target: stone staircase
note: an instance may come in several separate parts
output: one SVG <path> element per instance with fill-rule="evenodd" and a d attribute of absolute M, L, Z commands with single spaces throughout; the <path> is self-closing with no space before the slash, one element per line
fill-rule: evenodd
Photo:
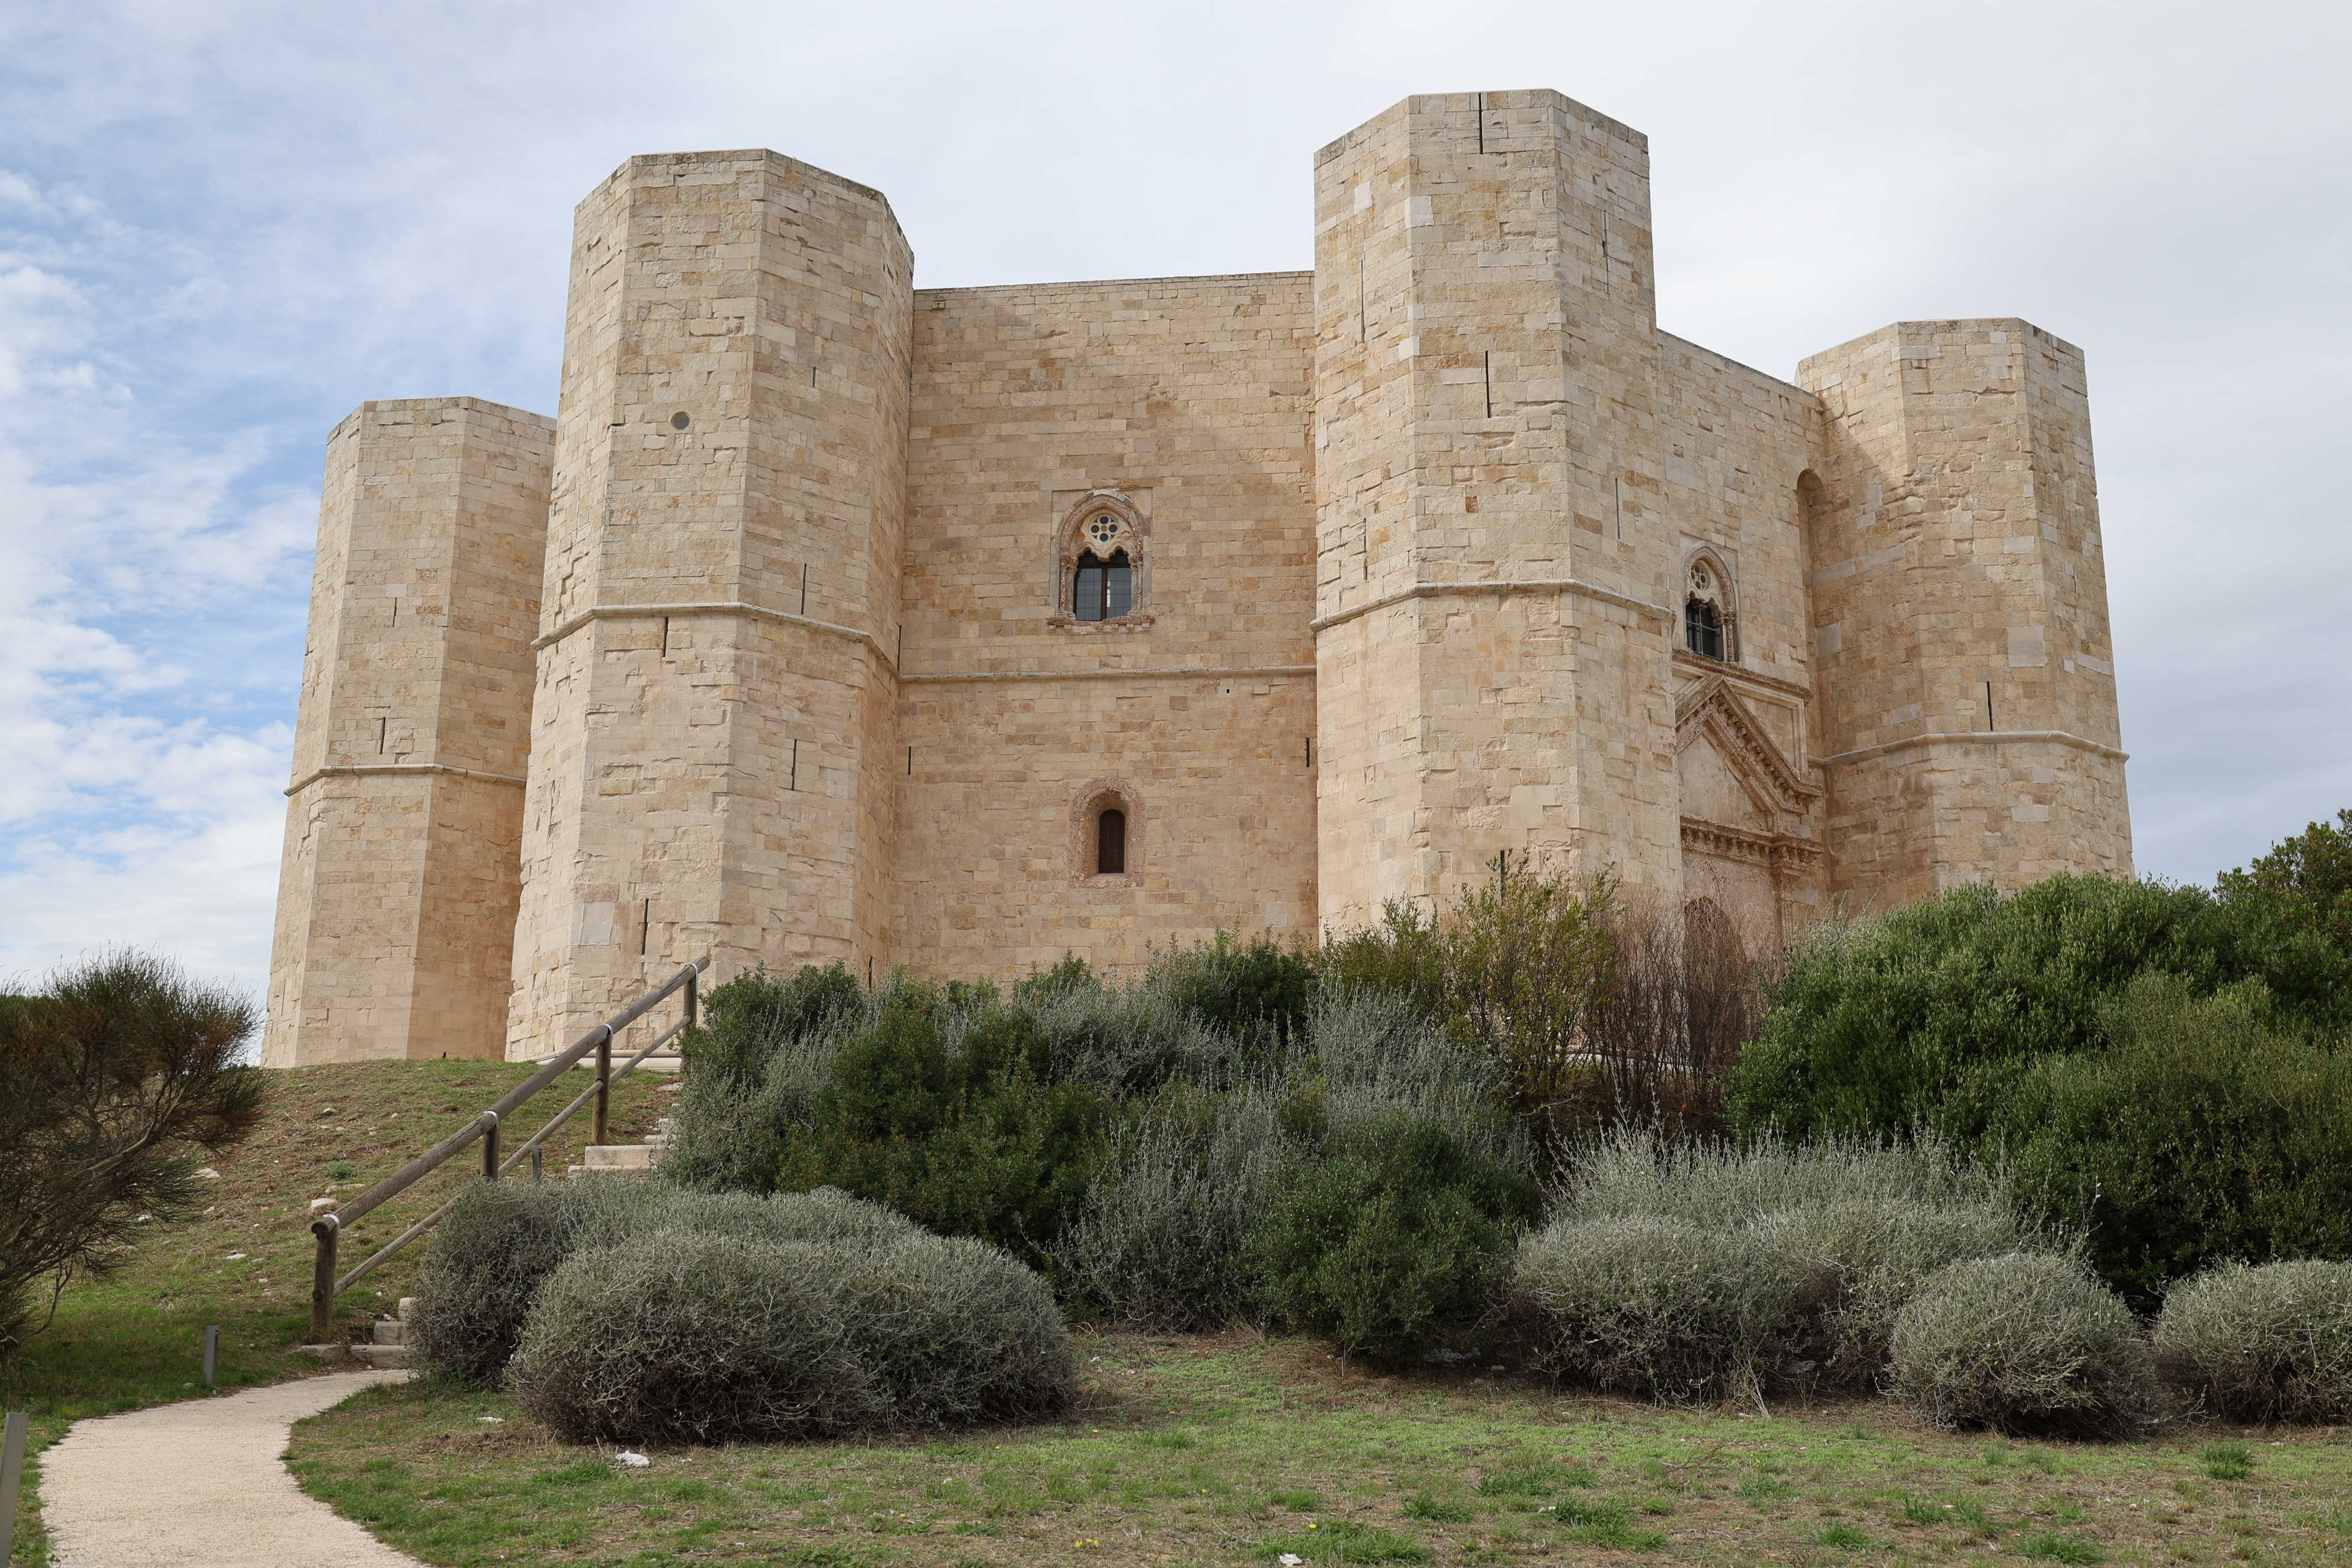
<path fill-rule="evenodd" d="M 405 1368 L 409 1363 L 413 1350 L 407 1341 L 408 1321 L 415 1298 L 401 1298 L 398 1304 L 398 1317 L 390 1319 L 380 1319 L 372 1325 L 371 1341 L 352 1344 L 350 1349 L 352 1357 L 365 1366 L 379 1369 Z"/>
<path fill-rule="evenodd" d="M 588 1145 L 583 1152 L 583 1163 L 569 1166 L 566 1176 L 574 1179 L 592 1174 L 639 1174 L 650 1173 L 669 1142 L 674 1129 L 674 1118 L 660 1118 L 656 1133 L 645 1142 L 629 1144 Z"/>

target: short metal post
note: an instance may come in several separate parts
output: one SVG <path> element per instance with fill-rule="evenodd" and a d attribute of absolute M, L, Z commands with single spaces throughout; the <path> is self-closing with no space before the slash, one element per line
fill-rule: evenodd
<path fill-rule="evenodd" d="M 483 1180 L 495 1181 L 500 1178 L 500 1160 L 499 1122 L 496 1111 L 484 1111 L 483 1119 L 487 1125 L 483 1136 Z"/>
<path fill-rule="evenodd" d="M 542 1180 L 541 1161 L 541 1146 L 535 1142 L 530 1145 L 529 1150 L 531 1178 L 535 1183 Z"/>
<path fill-rule="evenodd" d="M 696 1026 L 698 1016 L 698 969 L 688 972 L 685 984 L 684 1020 L 687 1028 L 689 1032 Z"/>
<path fill-rule="evenodd" d="M 592 1142 L 602 1147 L 608 1142 L 609 1100 L 612 1056 L 612 1030 L 605 1028 L 595 1050 L 596 1091 L 593 1109 Z"/>
<path fill-rule="evenodd" d="M 205 1385 L 209 1390 L 215 1386 L 220 1330 L 216 1324 L 205 1328 L 203 1366 Z"/>
<path fill-rule="evenodd" d="M 335 1215 L 330 1214 L 314 1222 L 312 1228 L 317 1238 L 312 1292 L 311 1332 L 313 1342 L 323 1343 L 328 1342 L 335 1289 L 337 1248 L 340 1223 Z"/>
<path fill-rule="evenodd" d="M 11 1557 L 21 1477 L 27 1439 L 28 1413 L 21 1411 L 8 1413 L 0 1427 L 0 1563 L 5 1563 Z"/>

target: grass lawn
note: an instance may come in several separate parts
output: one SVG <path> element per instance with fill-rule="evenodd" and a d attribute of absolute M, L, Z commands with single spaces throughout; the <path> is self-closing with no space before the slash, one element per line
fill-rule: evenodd
<path fill-rule="evenodd" d="M 37 1454 L 79 1418 L 199 1395 L 205 1326 L 221 1327 L 219 1384 L 224 1390 L 278 1382 L 320 1369 L 295 1349 L 307 1336 L 312 1247 L 308 1203 L 314 1197 L 351 1198 L 458 1126 L 534 1070 L 530 1064 L 438 1061 L 334 1064 L 272 1072 L 265 1118 L 246 1142 L 215 1160 L 206 1215 L 188 1224 L 156 1227 L 114 1279 L 68 1288 L 49 1330 L 30 1342 L 12 1374 L 0 1375 L 0 1407 L 31 1411 L 32 1452 Z M 363 1220 L 341 1244 L 345 1271 L 446 1198 L 459 1181 L 479 1178 L 479 1156 L 470 1150 Z M 349 1336 L 412 1289 L 424 1244 L 417 1243 L 341 1299 L 337 1326 Z M 628 1142 L 646 1136 L 668 1099 L 665 1075 L 633 1074 L 614 1087 L 612 1136 Z M 38 1514 L 37 1466 L 28 1465 L 11 1564 L 49 1562 Z M 557 1180 L 585 1142 L 590 1122 L 585 1110 L 551 1141 L 543 1169 Z M 542 1092 L 520 1115 L 525 1138 L 588 1081 L 582 1072 Z"/>
<path fill-rule="evenodd" d="M 1085 1403 L 1060 1424 L 869 1443 L 656 1450 L 646 1468 L 557 1441 L 503 1396 L 396 1386 L 374 1390 L 296 1427 L 293 1466 L 305 1489 L 428 1563 L 774 1563 L 838 1568 L 908 1565 L 1248 1563 L 1293 1553 L 1310 1563 L 1480 1563 L 1624 1560 L 1717 1563 L 1977 1563 L 2343 1564 L 2352 1554 L 2352 1433 L 2201 1431 L 2140 1445 L 2026 1444 L 1935 1433 L 1869 1401 L 1748 1419 L 1564 1396 L 1546 1387 L 1449 1373 L 1391 1379 L 1344 1366 L 1306 1340 L 1085 1336 Z"/>

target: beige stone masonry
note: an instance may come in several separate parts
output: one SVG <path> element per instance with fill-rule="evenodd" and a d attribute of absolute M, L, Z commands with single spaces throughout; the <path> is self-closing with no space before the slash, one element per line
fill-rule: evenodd
<path fill-rule="evenodd" d="M 1128 974 L 1169 943 L 1268 930 L 1294 940 L 1376 919 L 1392 899 L 1441 906 L 1498 867 L 1615 876 L 1666 908 L 1703 906 L 1762 947 L 1838 909 L 1885 909 L 1962 880 L 2014 887 L 2060 870 L 2129 874 L 2130 838 L 2082 353 L 2017 320 L 1901 322 L 1805 361 L 1791 383 L 1657 330 L 1646 139 L 1555 91 L 1412 97 L 1313 155 L 1314 271 L 926 289 L 882 195 L 770 151 L 635 157 L 577 208 L 558 421 L 462 400 L 365 405 L 331 442 L 272 981 L 268 1059 L 554 1050 L 690 958 L 711 954 L 714 985 L 753 964 L 1014 978 L 1070 953 Z M 1130 596 L 1094 620 L 1077 574 L 1085 558 L 1125 561 Z M 1123 822 L 1124 864 L 1101 863 L 1108 811 Z"/>
<path fill-rule="evenodd" d="M 710 952 L 714 984 L 753 963 L 885 960 L 887 826 L 893 792 L 899 563 L 902 557 L 912 255 L 879 194 L 771 152 L 641 156 L 624 165 L 579 208 L 546 572 L 509 1055 L 547 1055 L 684 961 Z"/>
<path fill-rule="evenodd" d="M 263 1059 L 270 1065 L 377 1057 L 498 1057 L 503 1045 L 531 687 L 530 641 L 537 618 L 553 422 L 472 398 L 365 403 L 330 438 L 273 954 Z"/>
<path fill-rule="evenodd" d="M 2067 869 L 2130 875 L 2131 858 L 2082 353 L 2021 320 L 1901 322 L 1803 362 L 1799 377 L 1819 394 L 1826 414 L 1821 453 L 1806 483 L 1815 646 L 1823 698 L 1820 754 L 1829 759 L 1832 889 L 1856 908 L 1889 908 L 1964 880 L 2013 887 Z"/>

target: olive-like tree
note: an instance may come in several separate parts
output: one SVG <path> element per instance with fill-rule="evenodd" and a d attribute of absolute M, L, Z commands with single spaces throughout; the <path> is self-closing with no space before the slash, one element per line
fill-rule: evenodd
<path fill-rule="evenodd" d="M 160 1222 L 186 1217 L 197 1208 L 199 1156 L 232 1144 L 250 1130 L 260 1111 L 265 1082 L 259 1068 L 239 1064 L 238 1053 L 258 1021 L 253 1003 L 231 991 L 194 982 L 168 959 L 121 951 L 58 970 L 35 994 L 0 996 L 0 1363 L 13 1358 L 27 1338 L 47 1325 L 65 1285 L 76 1277 L 101 1277 L 124 1262 L 142 1215 Z"/>

